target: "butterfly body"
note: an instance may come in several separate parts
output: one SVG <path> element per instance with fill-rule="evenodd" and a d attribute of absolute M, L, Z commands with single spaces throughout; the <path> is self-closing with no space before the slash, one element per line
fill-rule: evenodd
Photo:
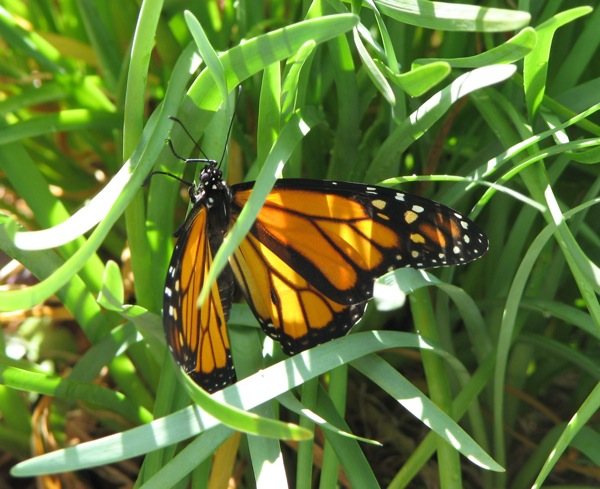
<path fill-rule="evenodd" d="M 201 172 L 199 184 L 189 191 L 194 206 L 180 231 L 167 276 L 164 309 L 165 328 L 169 345 L 179 364 L 200 385 L 210 391 L 218 390 L 235 380 L 225 324 L 232 301 L 233 276 L 266 334 L 280 342 L 285 353 L 291 355 L 346 334 L 362 316 L 368 300 L 372 297 L 374 280 L 395 268 L 409 267 L 424 269 L 465 263 L 481 256 L 488 248 L 487 238 L 470 220 L 451 209 L 431 200 L 387 188 L 355 183 L 302 179 L 281 179 L 275 183 L 249 233 L 230 259 L 230 266 L 221 275 L 205 303 L 198 310 L 196 301 L 213 257 L 230 227 L 237 219 L 252 192 L 253 181 L 227 187 L 213 161 Z"/>
<path fill-rule="evenodd" d="M 221 245 L 229 227 L 230 217 L 231 193 L 229 187 L 223 181 L 221 171 L 214 165 L 207 165 L 201 174 L 198 185 L 190 187 L 189 192 L 193 207 L 183 225 L 176 233 L 178 239 L 171 260 L 166 278 L 163 308 L 164 324 L 168 345 L 183 370 L 200 386 L 211 392 L 235 382 L 235 373 L 229 349 L 229 343 L 226 327 L 233 297 L 234 285 L 231 269 L 227 267 L 220 275 L 207 304 L 201 309 L 197 309 L 196 302 L 214 256 Z"/>

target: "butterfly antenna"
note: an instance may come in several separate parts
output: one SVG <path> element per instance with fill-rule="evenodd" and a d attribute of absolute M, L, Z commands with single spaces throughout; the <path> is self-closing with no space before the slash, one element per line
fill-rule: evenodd
<path fill-rule="evenodd" d="M 176 152 L 170 138 L 166 140 L 174 156 L 184 162 L 192 162 L 196 163 L 200 162 L 209 163 L 217 163 L 215 160 L 208 158 L 198 143 L 180 119 L 174 116 L 168 116 L 169 119 L 177 123 L 194 143 L 204 158 L 198 159 L 191 159 L 183 157 Z M 217 166 L 221 165 L 227 150 L 227 146 L 232 130 L 233 124 L 239 103 L 241 92 L 241 87 L 239 87 L 238 95 L 234 111 L 228 130 L 225 144 L 223 150 L 223 152 Z"/>
<path fill-rule="evenodd" d="M 242 87 L 238 85 L 238 94 L 235 105 L 234 110 L 227 133 L 226 140 L 221 157 L 219 161 L 219 166 L 220 166 L 224 158 L 227 151 L 228 143 L 232 131 L 233 125 L 239 104 L 240 96 L 241 98 Z"/>
<path fill-rule="evenodd" d="M 165 175 L 170 177 L 188 186 L 188 187 L 192 187 L 193 183 L 186 180 L 172 173 L 163 171 L 153 171 L 145 178 L 142 184 L 143 187 L 146 186 L 154 175 Z"/>
<path fill-rule="evenodd" d="M 194 143 L 204 158 L 202 159 L 195 159 L 191 160 L 193 162 L 213 162 L 214 160 L 210 159 L 204 152 L 200 146 L 188 130 L 181 120 L 174 116 L 168 116 L 169 119 L 175 122 L 180 125 L 180 126 L 188 136 Z M 176 152 L 170 139 L 165 140 L 169 145 L 171 150 L 175 157 L 187 163 L 190 159 L 182 157 Z"/>

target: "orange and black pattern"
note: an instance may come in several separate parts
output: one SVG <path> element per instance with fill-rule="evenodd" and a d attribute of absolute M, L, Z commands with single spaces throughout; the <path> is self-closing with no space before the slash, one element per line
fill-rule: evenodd
<path fill-rule="evenodd" d="M 211 393 L 236 381 L 225 323 L 231 306 L 234 276 L 252 310 L 267 335 L 280 342 L 285 353 L 291 355 L 346 334 L 363 315 L 366 303 L 372 296 L 374 279 L 393 269 L 405 267 L 423 269 L 462 264 L 477 259 L 488 250 L 487 237 L 472 221 L 453 210 L 436 202 L 392 189 L 355 183 L 301 179 L 281 179 L 274 185 L 250 232 L 230 259 L 231 269 L 227 268 L 213 287 L 207 300 L 198 310 L 196 302 L 214 255 L 252 193 L 253 182 L 227 187 L 215 162 L 209 162 L 201 173 L 199 185 L 189 190 L 194 206 L 180 231 L 167 276 L 164 303 L 164 322 L 168 343 L 177 361 L 196 383 Z"/>

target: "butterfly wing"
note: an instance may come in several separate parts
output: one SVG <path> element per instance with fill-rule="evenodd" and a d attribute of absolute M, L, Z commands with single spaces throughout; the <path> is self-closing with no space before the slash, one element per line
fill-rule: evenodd
<path fill-rule="evenodd" d="M 183 369 L 196 383 L 209 392 L 214 392 L 235 381 L 235 373 L 231 357 L 229 341 L 226 328 L 226 318 L 230 304 L 230 298 L 227 292 L 231 288 L 222 280 L 214 284 L 205 302 L 198 309 L 197 300 L 212 262 L 211 237 L 208 225 L 208 211 L 204 205 L 197 203 L 179 232 L 179 237 L 173 253 L 167 274 L 163 308 L 164 326 L 168 344 L 174 357 Z M 225 310 L 221 299 L 223 293 L 226 299 Z"/>
<path fill-rule="evenodd" d="M 288 355 L 292 355 L 345 334 L 362 317 L 365 307 L 365 302 L 350 305 L 337 303 L 317 289 L 255 236 L 250 233 L 231 258 L 230 263 L 239 284 L 254 314 L 258 319 L 265 333 L 281 343 L 283 351 Z"/>
<path fill-rule="evenodd" d="M 487 239 L 472 221 L 449 208 L 430 200 L 390 189 L 353 183 L 298 179 L 284 179 L 278 181 L 266 200 L 249 235 L 231 260 L 233 271 L 248 301 L 266 333 L 281 342 L 285 352 L 292 354 L 345 334 L 363 315 L 365 301 L 372 297 L 374 280 L 390 270 L 403 267 L 428 268 L 466 263 L 479 257 L 487 250 Z M 236 219 L 252 191 L 252 182 L 233 186 L 232 220 Z"/>

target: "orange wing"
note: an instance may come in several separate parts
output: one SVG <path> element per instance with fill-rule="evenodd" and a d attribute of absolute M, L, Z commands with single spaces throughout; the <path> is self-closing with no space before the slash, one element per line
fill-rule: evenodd
<path fill-rule="evenodd" d="M 249 234 L 231 258 L 230 263 L 236 278 L 254 314 L 258 318 L 265 333 L 281 343 L 283 351 L 288 355 L 292 355 L 335 338 L 345 335 L 352 326 L 362 317 L 366 302 L 351 305 L 339 304 L 319 291 L 254 236 Z"/>
<path fill-rule="evenodd" d="M 487 238 L 471 221 L 453 210 L 433 201 L 390 189 L 353 183 L 298 179 L 284 179 L 278 181 L 266 200 L 251 231 L 231 260 L 232 269 L 250 305 L 266 333 L 281 342 L 285 353 L 293 354 L 345 334 L 362 316 L 366 301 L 372 297 L 374 280 L 390 270 L 401 267 L 428 268 L 465 263 L 482 255 L 487 249 Z M 252 191 L 253 183 L 233 186 L 232 221 L 237 218 Z"/>
<path fill-rule="evenodd" d="M 168 344 L 174 357 L 188 375 L 199 385 L 211 393 L 235 381 L 235 373 L 231 357 L 229 341 L 226 328 L 226 315 L 224 311 L 218 284 L 214 284 L 206 301 L 199 309 L 197 305 L 197 299 L 212 262 L 212 255 L 207 224 L 208 216 L 206 208 L 200 204 L 187 218 L 173 253 L 167 275 L 163 307 L 164 325 Z"/>

